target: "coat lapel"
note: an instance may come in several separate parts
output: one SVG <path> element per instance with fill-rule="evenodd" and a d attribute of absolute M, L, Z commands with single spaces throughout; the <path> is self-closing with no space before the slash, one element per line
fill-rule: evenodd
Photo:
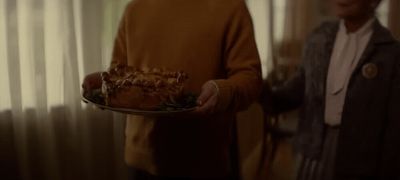
<path fill-rule="evenodd" d="M 322 95 L 323 93 L 323 97 L 325 97 L 326 91 L 327 78 L 328 74 L 331 57 L 333 51 L 334 45 L 336 38 L 337 33 L 339 28 L 339 24 L 340 23 L 336 22 L 331 25 L 332 26 L 327 27 L 327 28 L 325 32 L 326 41 L 324 42 L 323 47 L 324 53 L 322 53 L 323 57 L 321 57 L 322 63 L 321 62 L 321 67 L 317 67 L 322 69 L 322 75 L 323 89 Z"/>
<path fill-rule="evenodd" d="M 374 31 L 369 42 L 360 59 L 357 65 L 352 74 L 351 80 L 353 78 L 356 73 L 360 71 L 364 64 L 368 62 L 376 47 L 383 43 L 386 43 L 395 41 L 395 40 L 389 31 L 382 26 L 378 20 L 375 20 L 373 27 L 373 31 Z"/>

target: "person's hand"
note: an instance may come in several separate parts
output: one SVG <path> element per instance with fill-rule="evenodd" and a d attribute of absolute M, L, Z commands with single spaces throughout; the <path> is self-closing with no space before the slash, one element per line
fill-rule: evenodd
<path fill-rule="evenodd" d="M 214 114 L 217 110 L 216 109 L 218 101 L 218 97 L 219 93 L 217 85 L 215 82 L 211 81 L 207 81 L 202 87 L 201 93 L 200 94 L 197 100 L 198 107 L 197 108 L 194 112 L 196 114 L 198 114 L 206 116 Z"/>
<path fill-rule="evenodd" d="M 98 72 L 87 75 L 85 78 L 84 78 L 82 86 L 83 90 L 83 95 L 86 97 L 90 96 L 90 94 L 93 90 L 101 88 L 102 84 L 101 72 Z"/>

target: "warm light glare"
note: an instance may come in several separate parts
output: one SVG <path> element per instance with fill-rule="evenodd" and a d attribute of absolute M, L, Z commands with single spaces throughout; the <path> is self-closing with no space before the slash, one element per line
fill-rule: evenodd
<path fill-rule="evenodd" d="M 248 7 L 253 19 L 255 34 L 256 41 L 260 57 L 261 60 L 263 65 L 262 68 L 263 77 L 266 78 L 269 68 L 267 63 L 269 58 L 268 56 L 270 47 L 269 40 L 270 40 L 267 32 L 268 32 L 269 25 L 267 20 L 266 19 L 268 16 L 268 2 L 266 1 L 247 1 L 247 3 Z"/>
<path fill-rule="evenodd" d="M 382 1 L 380 5 L 377 10 L 377 16 L 383 25 L 387 27 L 388 23 L 388 21 L 389 1 L 385 0 L 387 1 Z"/>
<path fill-rule="evenodd" d="M 82 10 L 81 4 L 82 3 L 78 2 L 82 0 L 74 0 L 73 3 L 74 8 L 73 9 L 74 13 L 73 19 L 74 17 L 74 24 L 76 35 L 76 39 L 77 43 L 76 44 L 77 48 L 78 68 L 79 76 L 79 80 L 80 80 L 79 84 L 81 84 L 84 77 L 84 73 L 83 48 L 83 44 L 82 39 L 83 41 L 82 28 Z"/>
<path fill-rule="evenodd" d="M 22 108 L 25 109 L 31 107 L 35 107 L 36 101 L 35 103 L 36 92 L 35 83 L 34 62 L 33 45 L 34 47 L 33 37 L 34 35 L 32 31 L 32 26 L 33 18 L 31 14 L 32 10 L 33 4 L 32 0 L 28 0 L 25 2 L 17 1 L 17 8 L 18 16 L 17 14 L 18 28 L 19 55 L 20 69 L 20 77 L 21 77 L 20 81 L 22 97 Z"/>
<path fill-rule="evenodd" d="M 9 77 L 8 66 L 7 41 L 4 39 L 7 39 L 6 33 L 7 35 L 6 20 L 6 14 L 5 1 L 0 1 L 0 54 L 0 111 L 6 110 L 11 108 L 11 101 L 9 83 L 10 85 Z"/>
<path fill-rule="evenodd" d="M 45 0 L 44 17 L 44 26 L 45 36 L 44 34 L 45 42 L 45 51 L 46 73 L 47 97 L 48 109 L 55 105 L 63 104 L 64 100 L 64 91 L 63 84 L 64 86 L 63 55 L 63 47 L 62 30 L 63 30 L 59 23 L 63 23 L 61 21 L 60 13 L 62 7 L 58 4 L 61 1 Z"/>

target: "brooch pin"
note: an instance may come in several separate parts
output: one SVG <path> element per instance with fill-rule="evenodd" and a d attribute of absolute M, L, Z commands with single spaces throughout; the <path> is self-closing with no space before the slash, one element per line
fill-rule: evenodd
<path fill-rule="evenodd" d="M 377 65 L 372 63 L 367 63 L 369 64 L 365 64 L 362 69 L 362 75 L 367 79 L 371 79 L 375 78 L 378 74 L 378 69 Z"/>

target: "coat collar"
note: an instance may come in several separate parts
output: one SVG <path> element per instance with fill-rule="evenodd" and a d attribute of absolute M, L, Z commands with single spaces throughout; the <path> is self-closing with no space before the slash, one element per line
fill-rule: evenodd
<path fill-rule="evenodd" d="M 375 19 L 372 26 L 374 32 L 373 33 L 370 40 L 369 44 L 375 44 L 388 43 L 395 42 L 396 40 L 391 33 L 391 32 L 384 27 L 382 25 L 379 21 L 380 20 Z M 333 22 L 328 22 L 323 29 L 323 33 L 325 34 L 327 38 L 327 42 L 332 43 L 334 43 L 336 36 L 337 33 L 339 29 L 340 23 L 339 21 L 331 21 Z"/>
<path fill-rule="evenodd" d="M 363 65 L 367 62 L 377 46 L 388 43 L 396 42 L 396 40 L 392 35 L 389 30 L 382 26 L 382 24 L 376 19 L 373 23 L 373 33 L 370 40 L 359 61 L 353 73 L 353 75 L 361 69 Z M 332 21 L 334 22 L 327 23 L 323 31 L 326 37 L 325 48 L 328 52 L 329 56 L 326 56 L 327 60 L 325 60 L 326 65 L 326 69 L 328 68 L 330 61 L 330 56 L 333 50 L 334 45 L 337 33 L 339 30 L 339 21 Z"/>
<path fill-rule="evenodd" d="M 382 26 L 382 24 L 378 21 L 380 20 L 375 20 L 373 27 L 374 31 L 370 42 L 374 44 L 388 43 L 395 42 L 396 42 L 396 40 L 393 36 L 389 30 Z"/>
<path fill-rule="evenodd" d="M 361 69 L 363 65 L 367 62 L 377 46 L 388 43 L 396 42 L 395 38 L 394 38 L 390 32 L 390 31 L 383 27 L 379 21 L 377 20 L 376 19 L 373 25 L 373 33 L 369 42 L 360 59 L 356 68 L 353 73 L 353 75 Z"/>

